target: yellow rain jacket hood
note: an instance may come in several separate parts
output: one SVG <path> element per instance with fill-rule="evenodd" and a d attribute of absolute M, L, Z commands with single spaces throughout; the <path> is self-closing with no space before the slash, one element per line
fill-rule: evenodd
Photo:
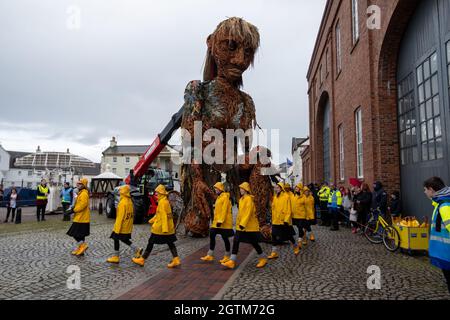
<path fill-rule="evenodd" d="M 120 188 L 120 200 L 117 209 L 117 213 L 116 220 L 114 226 L 113 232 L 117 234 L 125 234 L 127 235 L 132 233 L 133 228 L 134 212 L 134 208 L 130 192 L 130 187 L 127 185 L 125 185 Z"/>

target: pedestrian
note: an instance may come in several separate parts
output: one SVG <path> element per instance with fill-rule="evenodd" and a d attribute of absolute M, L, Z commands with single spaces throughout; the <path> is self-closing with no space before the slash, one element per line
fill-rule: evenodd
<path fill-rule="evenodd" d="M 72 203 L 73 199 L 73 190 L 68 182 L 65 182 L 63 188 L 60 193 L 61 202 L 63 210 L 64 218 L 63 216 L 63 221 L 70 221 L 70 215 L 68 211 Z"/>
<path fill-rule="evenodd" d="M 286 241 L 291 242 L 295 255 L 299 255 L 300 249 L 294 238 L 295 231 L 292 225 L 292 212 L 289 195 L 285 190 L 285 185 L 281 182 L 274 187 L 275 193 L 272 202 L 272 242 L 273 240 L 272 252 L 268 259 L 275 259 L 279 258 L 278 248 Z"/>
<path fill-rule="evenodd" d="M 358 218 L 358 223 L 361 227 L 365 227 L 367 223 L 368 216 L 369 214 L 372 201 L 372 194 L 370 189 L 367 183 L 363 183 L 362 186 L 355 189 L 355 197 L 354 195 L 355 208 L 357 212 Z"/>
<path fill-rule="evenodd" d="M 155 190 L 158 200 L 158 207 L 155 216 L 148 222 L 152 225 L 151 230 L 151 235 L 148 241 L 148 244 L 143 255 L 132 259 L 134 263 L 140 266 L 144 266 L 153 249 L 155 244 L 160 245 L 167 244 L 172 254 L 173 258 L 171 262 L 166 266 L 169 268 L 174 268 L 181 265 L 181 261 L 179 257 L 175 243 L 177 239 L 175 232 L 175 227 L 170 203 L 168 199 L 168 193 L 163 185 L 159 185 Z"/>
<path fill-rule="evenodd" d="M 218 234 L 222 237 L 225 247 L 225 254 L 222 260 L 218 262 L 223 263 L 230 261 L 231 255 L 231 244 L 229 239 L 234 236 L 232 209 L 232 205 L 229 192 L 225 192 L 225 188 L 223 183 L 219 182 L 214 185 L 214 189 L 217 196 L 214 209 L 214 218 L 210 230 L 210 245 L 209 250 L 206 256 L 201 258 L 202 261 L 209 262 L 214 261 L 214 252 L 216 244 L 216 238 Z"/>
<path fill-rule="evenodd" d="M 424 191 L 427 197 L 432 200 L 434 208 L 431 227 L 429 249 L 429 254 L 431 263 L 442 270 L 445 280 L 446 280 L 449 293 L 450 293 L 450 187 L 446 186 L 442 179 L 438 177 L 433 177 L 424 182 Z"/>
<path fill-rule="evenodd" d="M 80 256 L 84 254 L 88 248 L 88 244 L 86 242 L 86 237 L 90 235 L 90 223 L 89 192 L 87 188 L 88 184 L 88 180 L 84 178 L 77 182 L 77 188 L 79 191 L 73 210 L 74 215 L 73 222 L 67 234 L 75 239 L 77 246 L 72 252 L 73 255 Z"/>
<path fill-rule="evenodd" d="M 309 190 L 310 189 L 306 187 L 303 189 L 305 205 L 306 213 L 306 220 L 304 224 L 305 234 L 303 239 L 303 245 L 307 245 L 308 234 L 309 232 L 309 239 L 311 242 L 315 242 L 315 236 L 312 230 L 312 225 L 314 225 L 315 217 L 315 200 L 313 196 L 313 193 Z"/>
<path fill-rule="evenodd" d="M 399 191 L 394 191 L 391 195 L 391 197 L 390 204 L 388 209 L 393 219 L 397 219 L 401 218 L 402 214 L 402 205 Z"/>
<path fill-rule="evenodd" d="M 11 193 L 7 202 L 7 214 L 6 218 L 4 222 L 7 223 L 9 218 L 10 214 L 12 214 L 11 218 L 11 222 L 14 222 L 17 206 L 18 200 L 18 196 L 16 188 L 13 187 L 11 190 Z"/>
<path fill-rule="evenodd" d="M 114 242 L 114 254 L 109 258 L 107 260 L 108 263 L 118 264 L 120 261 L 120 241 L 129 246 L 134 253 L 134 257 L 139 257 L 142 253 L 142 249 L 141 249 L 132 244 L 131 237 L 133 228 L 134 216 L 134 208 L 132 200 L 131 201 L 130 187 L 129 185 L 125 185 L 119 188 L 120 200 L 117 207 L 116 216 L 116 220 L 114 226 L 113 231 L 110 237 Z"/>
<path fill-rule="evenodd" d="M 256 209 L 253 196 L 251 194 L 250 184 L 247 182 L 243 182 L 239 187 L 241 196 L 239 200 L 239 209 L 236 221 L 236 233 L 233 242 L 232 254 L 229 261 L 222 263 L 223 266 L 233 270 L 236 266 L 237 256 L 239 252 L 240 243 L 244 243 L 251 244 L 256 251 L 259 257 L 257 268 L 261 268 L 265 267 L 268 261 L 260 245 L 262 238 L 258 218 L 256 214 Z"/>
<path fill-rule="evenodd" d="M 37 220 L 38 222 L 43 221 L 45 221 L 45 215 L 47 204 L 48 204 L 49 188 L 45 179 L 42 179 L 40 184 L 38 185 L 37 190 L 36 204 L 37 210 Z"/>
<path fill-rule="evenodd" d="M 343 200 L 341 192 L 338 190 L 334 184 L 330 184 L 330 193 L 328 201 L 329 216 L 331 220 L 331 226 L 330 230 L 333 231 L 338 231 L 339 229 L 339 225 L 338 221 L 339 217 L 339 212 L 341 209 Z"/>
<path fill-rule="evenodd" d="M 298 245 L 301 249 L 302 242 L 305 235 L 304 233 L 306 218 L 306 214 L 305 197 L 303 193 L 303 187 L 301 183 L 295 187 L 294 192 L 294 196 L 292 200 L 292 220 L 293 226 L 297 226 L 298 236 Z"/>
<path fill-rule="evenodd" d="M 321 226 L 329 227 L 331 225 L 328 213 L 328 204 L 330 193 L 330 189 L 327 182 L 324 182 L 321 188 L 317 194 L 319 198 L 319 202 L 321 219 Z"/>
<path fill-rule="evenodd" d="M 353 206 L 352 194 L 351 190 L 347 188 L 343 188 L 343 205 L 342 203 L 343 210 L 344 222 L 347 227 L 351 226 L 350 225 L 350 219 L 349 221 L 350 215 L 350 211 Z"/>
<path fill-rule="evenodd" d="M 372 197 L 372 210 L 379 210 L 381 214 L 385 217 L 387 212 L 387 207 L 388 197 L 386 192 L 385 191 L 381 182 L 378 181 L 373 184 L 374 189 Z"/>

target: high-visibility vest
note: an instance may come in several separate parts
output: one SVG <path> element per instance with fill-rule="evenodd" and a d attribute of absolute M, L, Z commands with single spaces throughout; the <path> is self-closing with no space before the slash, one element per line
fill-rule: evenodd
<path fill-rule="evenodd" d="M 319 200 L 323 202 L 328 202 L 330 193 L 330 188 L 325 186 L 324 187 L 323 186 L 319 192 L 318 191 Z"/>
<path fill-rule="evenodd" d="M 43 195 L 39 195 L 38 193 L 37 198 L 37 200 L 47 200 L 47 198 L 46 194 L 50 193 L 49 192 L 49 188 L 48 187 L 44 187 L 41 185 L 38 186 L 38 190 L 41 194 L 45 194 Z"/>
<path fill-rule="evenodd" d="M 341 206 L 343 201 L 342 193 L 338 190 L 334 190 L 334 191 L 330 193 L 328 200 L 329 205 L 333 204 L 334 202 L 337 206 Z"/>
<path fill-rule="evenodd" d="M 431 263 L 436 266 L 442 269 L 448 269 L 450 266 L 450 233 L 446 227 L 450 222 L 448 215 L 448 208 L 450 207 L 450 203 L 443 203 L 439 204 L 435 204 L 435 209 L 433 215 L 430 235 L 429 250 L 429 255 L 431 259 Z M 437 224 L 439 215 L 441 215 L 441 227 L 439 232 Z M 447 215 L 442 215 L 440 210 L 446 208 Z"/>

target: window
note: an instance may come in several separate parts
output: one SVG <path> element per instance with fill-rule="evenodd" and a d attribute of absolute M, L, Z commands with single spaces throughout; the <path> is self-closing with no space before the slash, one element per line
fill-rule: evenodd
<path fill-rule="evenodd" d="M 324 112 L 323 125 L 323 159 L 324 181 L 331 181 L 331 156 L 330 133 L 330 118 L 331 108 L 329 100 L 328 100 L 325 106 Z"/>
<path fill-rule="evenodd" d="M 125 168 L 125 175 L 128 175 L 130 171 L 130 169 L 129 168 Z"/>
<path fill-rule="evenodd" d="M 117 169 L 116 168 L 112 168 L 112 171 L 115 175 L 117 173 Z"/>
<path fill-rule="evenodd" d="M 335 29 L 336 37 L 336 55 L 337 71 L 338 75 L 341 71 L 342 69 L 342 60 L 341 41 L 341 31 L 339 23 L 336 26 L 336 31 Z"/>
<path fill-rule="evenodd" d="M 113 163 L 117 163 L 117 157 L 113 157 Z"/>
<path fill-rule="evenodd" d="M 360 33 L 359 32 L 359 17 L 358 0 L 351 0 L 352 2 L 352 37 L 354 46 L 357 42 L 358 42 Z"/>
<path fill-rule="evenodd" d="M 33 171 L 31 170 L 28 171 L 28 176 L 32 176 L 33 175 Z"/>
<path fill-rule="evenodd" d="M 328 47 L 326 51 L 325 64 L 325 72 L 327 76 L 329 72 L 329 64 L 328 66 L 329 58 L 329 50 Z"/>
<path fill-rule="evenodd" d="M 430 57 L 425 60 L 416 70 L 419 106 L 420 114 L 420 123 L 421 149 L 422 161 L 432 161 L 438 159 L 442 159 L 444 156 L 444 148 L 442 138 L 442 130 L 440 112 L 440 103 L 438 79 L 438 63 L 437 54 L 433 53 Z"/>
<path fill-rule="evenodd" d="M 344 136 L 343 125 L 340 125 L 338 129 L 339 141 L 339 160 L 340 176 L 340 180 L 343 181 L 345 180 L 345 171 L 344 152 Z"/>
<path fill-rule="evenodd" d="M 126 157 L 125 160 L 126 163 L 130 163 L 130 157 Z"/>
<path fill-rule="evenodd" d="M 450 90 L 450 41 L 448 41 L 446 46 L 447 48 L 447 62 L 448 78 L 448 86 Z"/>
<path fill-rule="evenodd" d="M 419 152 L 417 140 L 417 122 L 416 118 L 417 116 L 414 92 L 414 73 L 413 72 L 398 84 L 398 118 L 400 137 L 400 150 L 401 164 L 406 165 L 419 162 Z"/>
<path fill-rule="evenodd" d="M 21 176 L 22 175 L 22 171 L 18 171 L 18 176 Z"/>
<path fill-rule="evenodd" d="M 360 179 L 364 178 L 363 167 L 363 142 L 362 121 L 362 112 L 360 107 L 355 113 L 356 131 L 356 151 L 357 160 L 357 175 L 359 179 Z"/>
<path fill-rule="evenodd" d="M 27 188 L 30 189 L 32 188 L 32 182 L 27 182 Z"/>

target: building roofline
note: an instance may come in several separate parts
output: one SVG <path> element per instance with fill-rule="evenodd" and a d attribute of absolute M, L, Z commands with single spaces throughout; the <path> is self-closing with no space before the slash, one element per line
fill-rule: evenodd
<path fill-rule="evenodd" d="M 333 0 L 327 0 L 326 6 L 323 14 L 322 19 L 318 33 L 316 38 L 316 42 L 314 48 L 310 61 L 310 63 L 307 74 L 307 80 L 311 79 L 310 78 L 314 62 L 314 59 L 313 59 L 316 55 L 319 49 L 320 44 L 323 37 L 324 31 L 325 26 L 329 16 Z"/>

